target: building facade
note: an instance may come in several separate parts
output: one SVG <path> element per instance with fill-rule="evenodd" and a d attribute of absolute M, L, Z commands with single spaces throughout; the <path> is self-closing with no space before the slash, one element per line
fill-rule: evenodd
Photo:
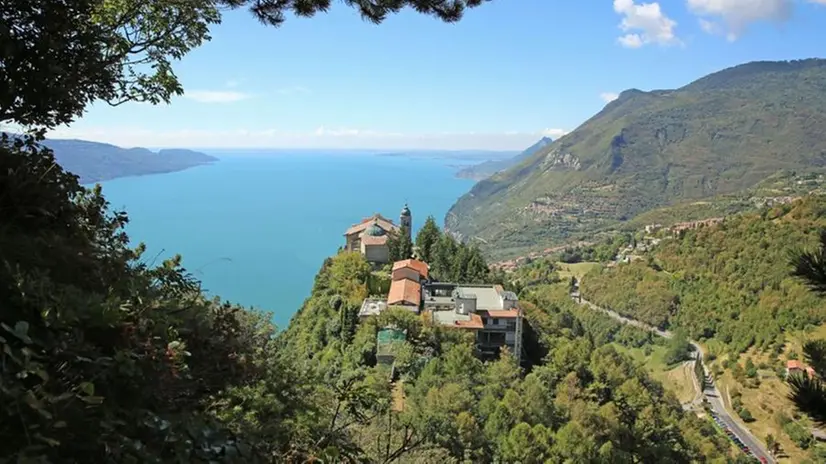
<path fill-rule="evenodd" d="M 517 359 L 521 361 L 522 349 L 523 315 L 516 295 L 512 292 L 506 291 L 499 285 L 471 285 L 437 282 L 423 284 L 423 309 L 429 312 L 433 321 L 445 325 L 475 330 L 477 347 L 483 358 L 496 358 L 503 347 L 507 347 Z"/>
<path fill-rule="evenodd" d="M 345 240 L 344 250 L 358 252 L 365 256 L 366 260 L 373 263 L 384 264 L 390 261 L 388 241 L 390 235 L 399 233 L 402 226 L 406 227 L 407 235 L 411 235 L 412 215 L 406 203 L 400 215 L 399 222 L 400 226 L 395 224 L 390 220 L 377 213 L 348 228 L 344 234 Z"/>

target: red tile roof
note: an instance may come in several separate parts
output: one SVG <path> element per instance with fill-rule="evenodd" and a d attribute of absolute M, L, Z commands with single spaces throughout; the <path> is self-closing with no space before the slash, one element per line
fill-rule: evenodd
<path fill-rule="evenodd" d="M 791 372 L 791 371 L 802 370 L 806 372 L 810 377 L 814 377 L 817 375 L 814 369 L 810 366 L 808 366 L 804 363 L 798 360 L 788 360 L 787 363 L 787 370 Z"/>
<path fill-rule="evenodd" d="M 464 329 L 480 330 L 484 328 L 481 317 L 477 314 L 470 313 L 471 321 L 455 321 L 454 327 Z"/>
<path fill-rule="evenodd" d="M 509 310 L 478 310 L 477 312 L 480 316 L 484 317 L 497 318 L 519 318 L 519 311 L 515 309 L 511 309 Z"/>
<path fill-rule="evenodd" d="M 392 282 L 390 288 L 387 301 L 387 305 L 402 304 L 406 303 L 411 305 L 420 306 L 421 302 L 421 286 L 419 283 L 409 279 L 400 279 Z"/>
<path fill-rule="evenodd" d="M 429 269 L 427 264 L 423 261 L 412 259 L 408 259 L 406 260 L 398 261 L 393 264 L 392 272 L 404 268 L 409 268 L 417 272 L 421 276 L 426 279 L 428 276 Z"/>

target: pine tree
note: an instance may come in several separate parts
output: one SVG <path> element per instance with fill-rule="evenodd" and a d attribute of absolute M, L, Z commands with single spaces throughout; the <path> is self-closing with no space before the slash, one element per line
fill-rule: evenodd
<path fill-rule="evenodd" d="M 416 237 L 416 244 L 420 258 L 427 263 L 432 263 L 435 245 L 441 237 L 442 233 L 432 215 L 428 217 Z"/>
<path fill-rule="evenodd" d="M 397 233 L 391 235 L 388 240 L 389 253 L 391 261 L 398 261 L 408 259 L 413 256 L 413 244 L 406 226 L 402 226 Z"/>
<path fill-rule="evenodd" d="M 447 281 L 451 280 L 453 276 L 452 272 L 453 264 L 457 250 L 457 245 L 454 239 L 448 234 L 442 234 L 432 249 L 433 259 L 432 267 L 433 273 L 437 276 L 439 280 Z"/>

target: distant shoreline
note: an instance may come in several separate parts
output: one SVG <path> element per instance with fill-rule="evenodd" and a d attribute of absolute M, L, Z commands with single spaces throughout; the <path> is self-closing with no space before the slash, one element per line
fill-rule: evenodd
<path fill-rule="evenodd" d="M 154 175 L 175 173 L 195 168 L 215 164 L 218 160 L 214 161 L 209 161 L 184 167 L 171 169 L 148 172 L 141 172 L 137 173 L 120 175 L 111 177 L 102 177 L 97 179 L 89 180 L 81 178 L 80 181 L 83 186 L 93 186 L 99 183 L 125 178 L 142 177 Z"/>

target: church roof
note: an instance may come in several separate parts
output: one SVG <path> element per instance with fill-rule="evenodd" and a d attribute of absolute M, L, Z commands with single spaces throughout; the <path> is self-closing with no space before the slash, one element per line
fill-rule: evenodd
<path fill-rule="evenodd" d="M 364 235 L 372 236 L 376 237 L 386 235 L 386 231 L 379 226 L 375 221 L 364 231 Z"/>
<path fill-rule="evenodd" d="M 361 237 L 361 243 L 366 246 L 377 245 L 384 245 L 387 243 L 388 237 L 387 235 L 375 236 L 368 235 L 364 233 Z"/>
<path fill-rule="evenodd" d="M 374 223 L 375 223 L 387 232 L 399 229 L 392 221 L 384 217 L 380 214 L 375 214 L 372 216 L 364 219 L 360 222 L 349 227 L 344 235 L 347 236 L 360 233 L 364 231 Z"/>

